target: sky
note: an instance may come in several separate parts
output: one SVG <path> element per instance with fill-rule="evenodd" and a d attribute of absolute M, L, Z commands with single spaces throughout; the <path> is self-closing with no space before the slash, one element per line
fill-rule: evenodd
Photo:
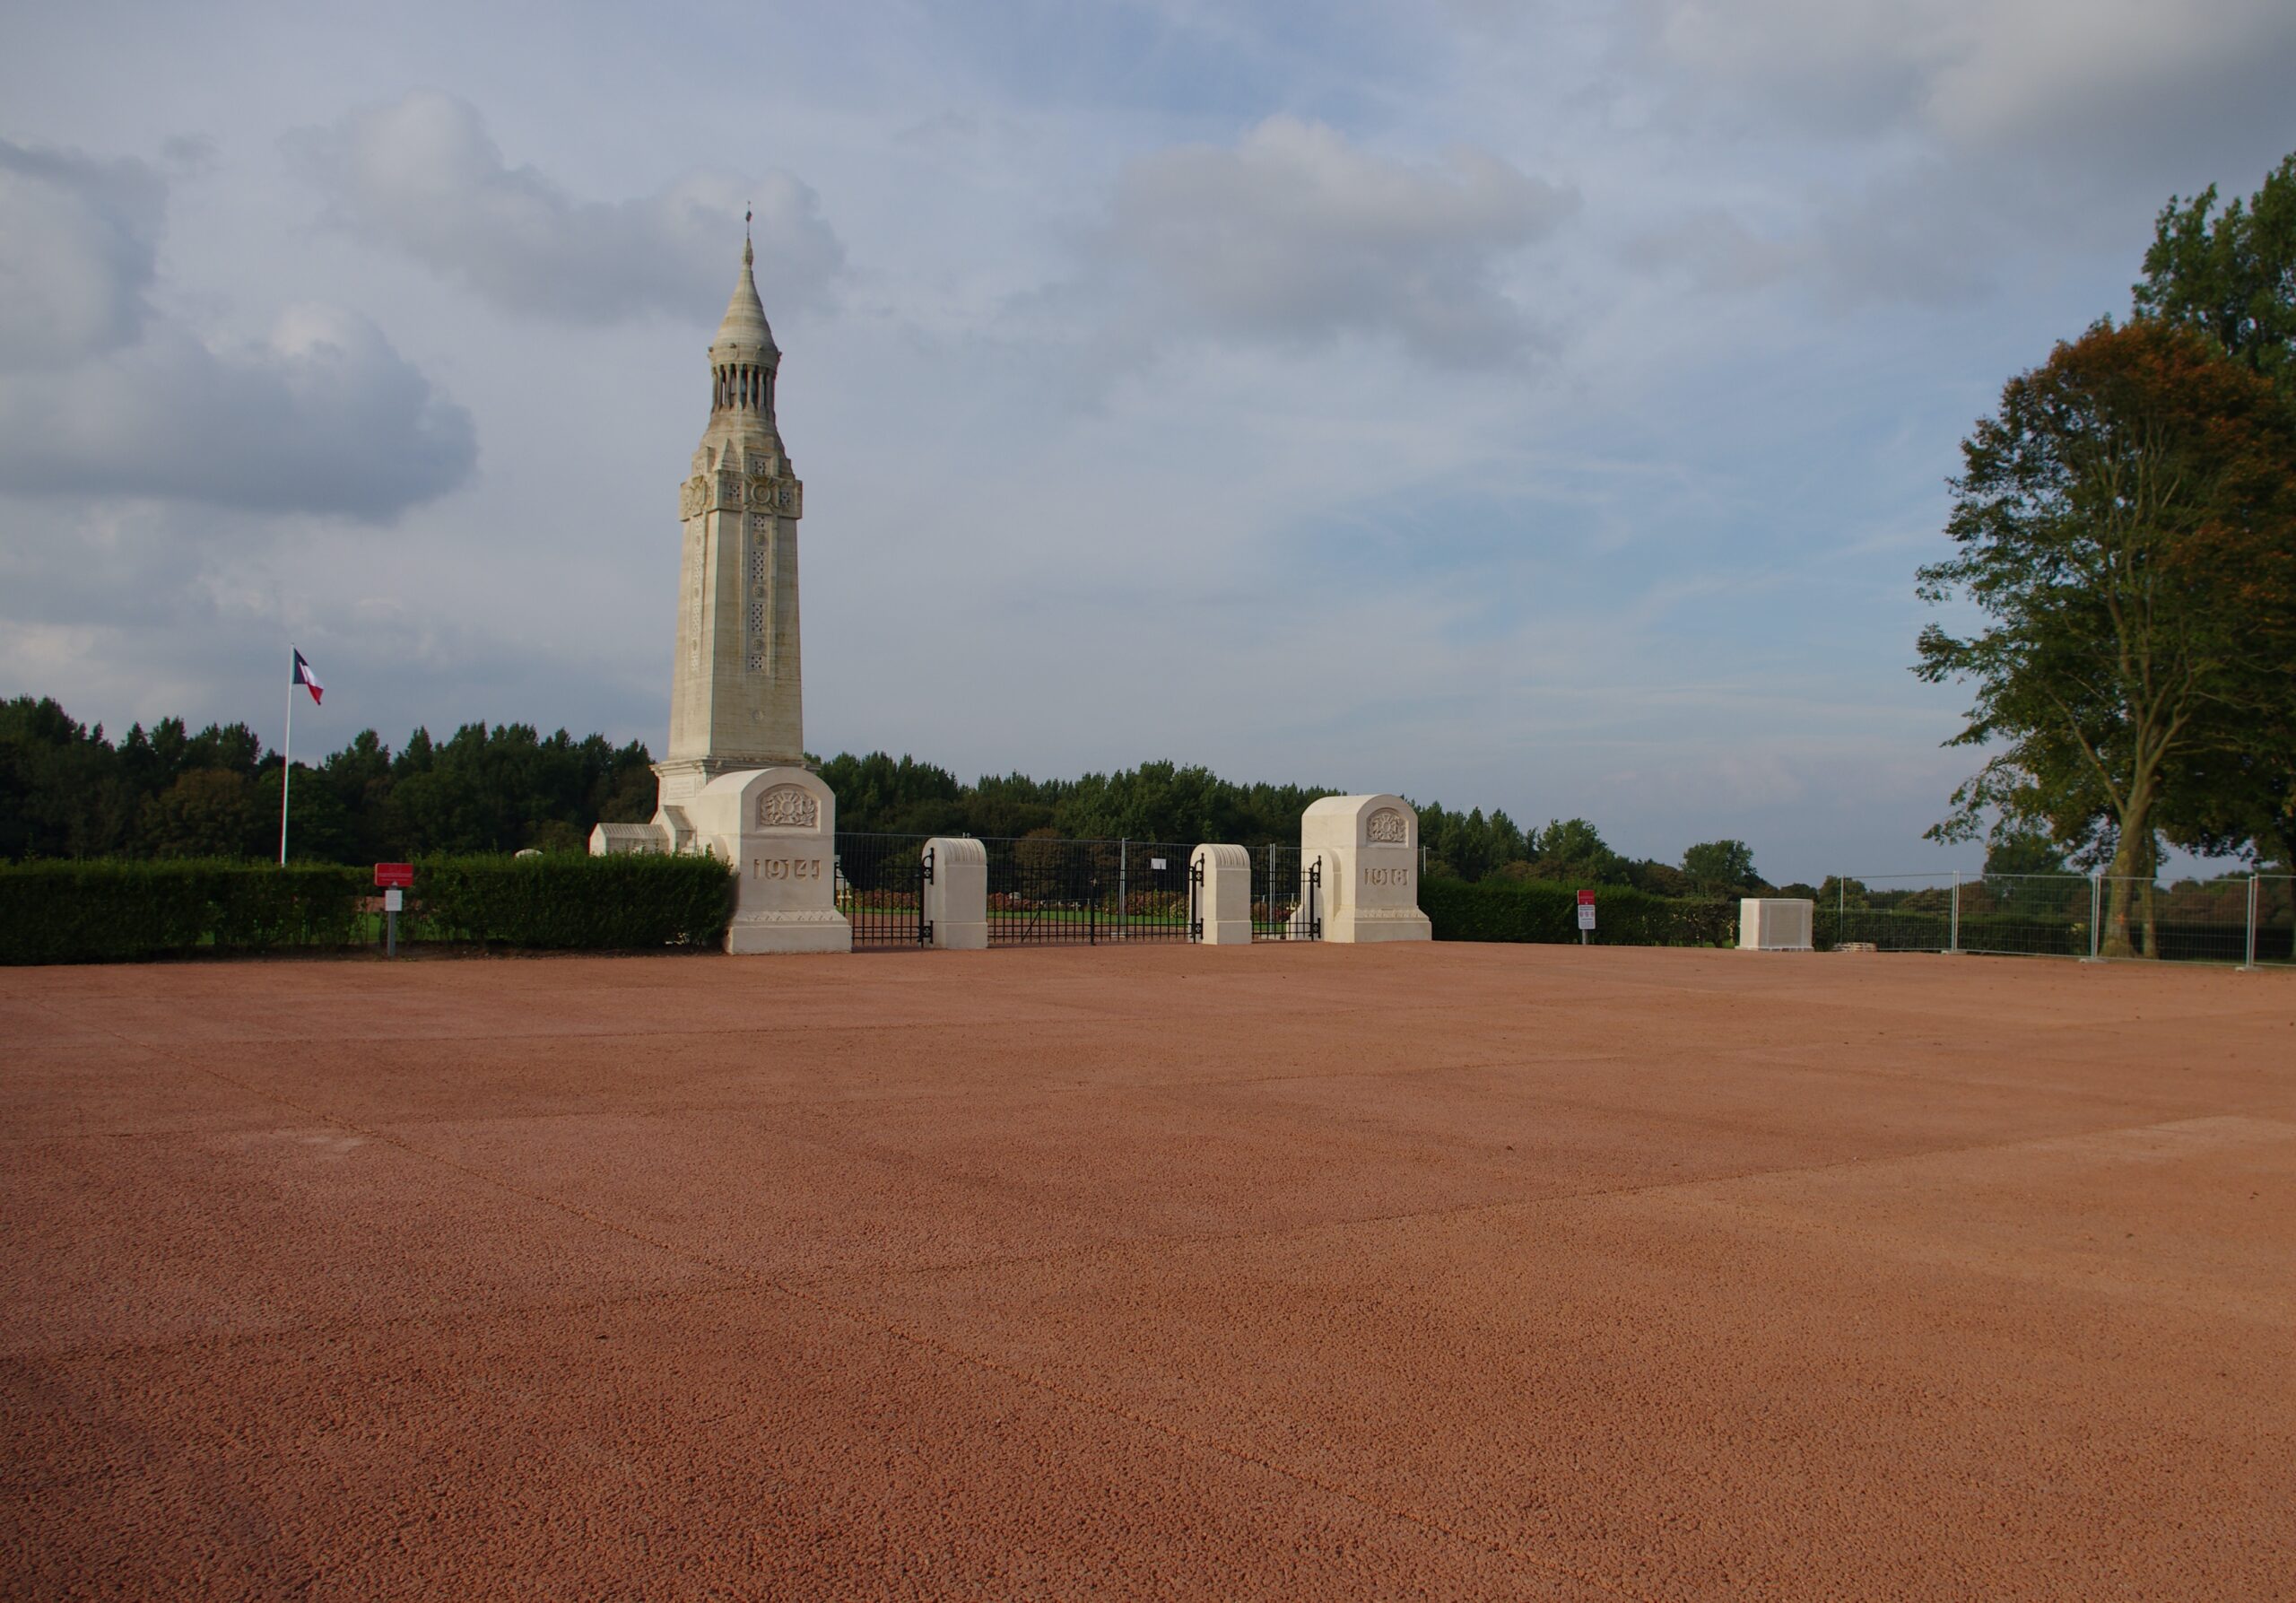
<path fill-rule="evenodd" d="M 2296 141 L 2296 9 L 2273 0 L 1651 0 L 1515 5 L 1499 0 L 602 5 L 4 3 L 0 57 L 0 695 L 46 694 L 113 733 L 170 714 L 281 733 L 291 640 L 320 669 L 328 699 L 297 714 L 297 754 L 485 719 L 665 744 L 679 553 L 677 492 L 709 409 L 706 348 L 738 272 L 744 211 L 755 209 L 759 285 L 782 351 L 779 426 L 807 495 L 800 534 L 808 749 L 910 753 L 958 772 L 1066 776 L 1163 757 L 1221 772 L 1595 823 L 1615 849 L 1673 862 L 1693 841 L 1741 838 L 1773 881 L 1975 867 L 1981 851 L 1923 841 L 1976 757 L 1951 748 L 1969 693 L 1914 679 L 1915 568 L 1939 556 L 1959 443 L 2010 377 L 2126 302 L 2161 205 L 2208 186 L 2247 196 Z"/>

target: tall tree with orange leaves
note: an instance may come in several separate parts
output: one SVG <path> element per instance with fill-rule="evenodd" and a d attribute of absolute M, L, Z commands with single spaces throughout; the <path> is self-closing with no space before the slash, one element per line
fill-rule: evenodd
<path fill-rule="evenodd" d="M 2179 774 L 2205 771 L 2207 755 L 2239 750 L 2278 716 L 2296 679 L 2296 423 L 2273 383 L 2193 330 L 2143 318 L 2120 327 L 2103 321 L 2005 387 L 1999 410 L 1967 438 L 1948 532 L 1956 553 L 1920 570 L 1918 593 L 1933 604 L 1973 605 L 1981 625 L 1964 633 L 1933 622 L 1919 635 L 1918 675 L 1974 684 L 1977 698 L 1954 744 L 1991 749 L 1993 755 L 1952 796 L 1952 812 L 1932 835 L 1966 839 L 1993 815 L 2045 823 L 2059 841 L 2111 849 L 2104 949 L 2112 955 L 2135 954 L 2131 913 L 2154 871 L 2156 831 L 2184 809 L 2170 789 Z"/>

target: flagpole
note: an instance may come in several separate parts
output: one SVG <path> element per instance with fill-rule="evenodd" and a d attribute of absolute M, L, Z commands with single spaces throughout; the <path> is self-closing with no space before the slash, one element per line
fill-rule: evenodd
<path fill-rule="evenodd" d="M 289 796 L 291 775 L 291 724 L 295 686 L 294 649 L 291 642 L 291 670 L 287 691 L 284 743 L 283 753 L 282 804 L 279 860 L 280 866 L 284 867 L 287 861 L 288 837 Z"/>

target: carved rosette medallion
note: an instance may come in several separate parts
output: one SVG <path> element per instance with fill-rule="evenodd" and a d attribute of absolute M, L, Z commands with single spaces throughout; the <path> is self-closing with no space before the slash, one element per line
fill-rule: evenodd
<path fill-rule="evenodd" d="M 756 820 L 759 828 L 819 829 L 819 799 L 804 788 L 794 784 L 782 784 L 771 787 L 760 795 L 757 801 Z"/>
<path fill-rule="evenodd" d="M 1366 837 L 1369 843 L 1403 845 L 1408 844 L 1408 823 L 1403 813 L 1394 807 L 1382 807 L 1371 813 L 1366 822 Z"/>

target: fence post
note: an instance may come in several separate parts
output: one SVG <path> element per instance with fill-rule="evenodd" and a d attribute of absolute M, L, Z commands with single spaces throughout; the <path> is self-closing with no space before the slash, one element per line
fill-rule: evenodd
<path fill-rule="evenodd" d="M 1843 876 L 1837 875 L 1837 924 L 1834 945 L 1838 950 L 1846 941 L 1846 884 Z"/>
<path fill-rule="evenodd" d="M 1961 874 L 1958 870 L 1953 872 L 1953 880 L 1949 923 L 1949 953 L 1958 953 L 1960 949 L 1959 937 L 1960 902 Z"/>
<path fill-rule="evenodd" d="M 1120 939 L 1128 932 L 1128 837 L 1120 840 L 1119 893 L 1115 937 Z"/>
<path fill-rule="evenodd" d="M 2091 942 L 2088 961 L 2093 962 L 2100 961 L 2100 927 L 2101 915 L 2101 873 L 2092 873 L 2092 905 L 2090 925 Z"/>
<path fill-rule="evenodd" d="M 2242 971 L 2254 971 L 2257 967 L 2257 950 L 2259 876 L 2252 872 L 2248 889 L 2245 955 Z"/>

